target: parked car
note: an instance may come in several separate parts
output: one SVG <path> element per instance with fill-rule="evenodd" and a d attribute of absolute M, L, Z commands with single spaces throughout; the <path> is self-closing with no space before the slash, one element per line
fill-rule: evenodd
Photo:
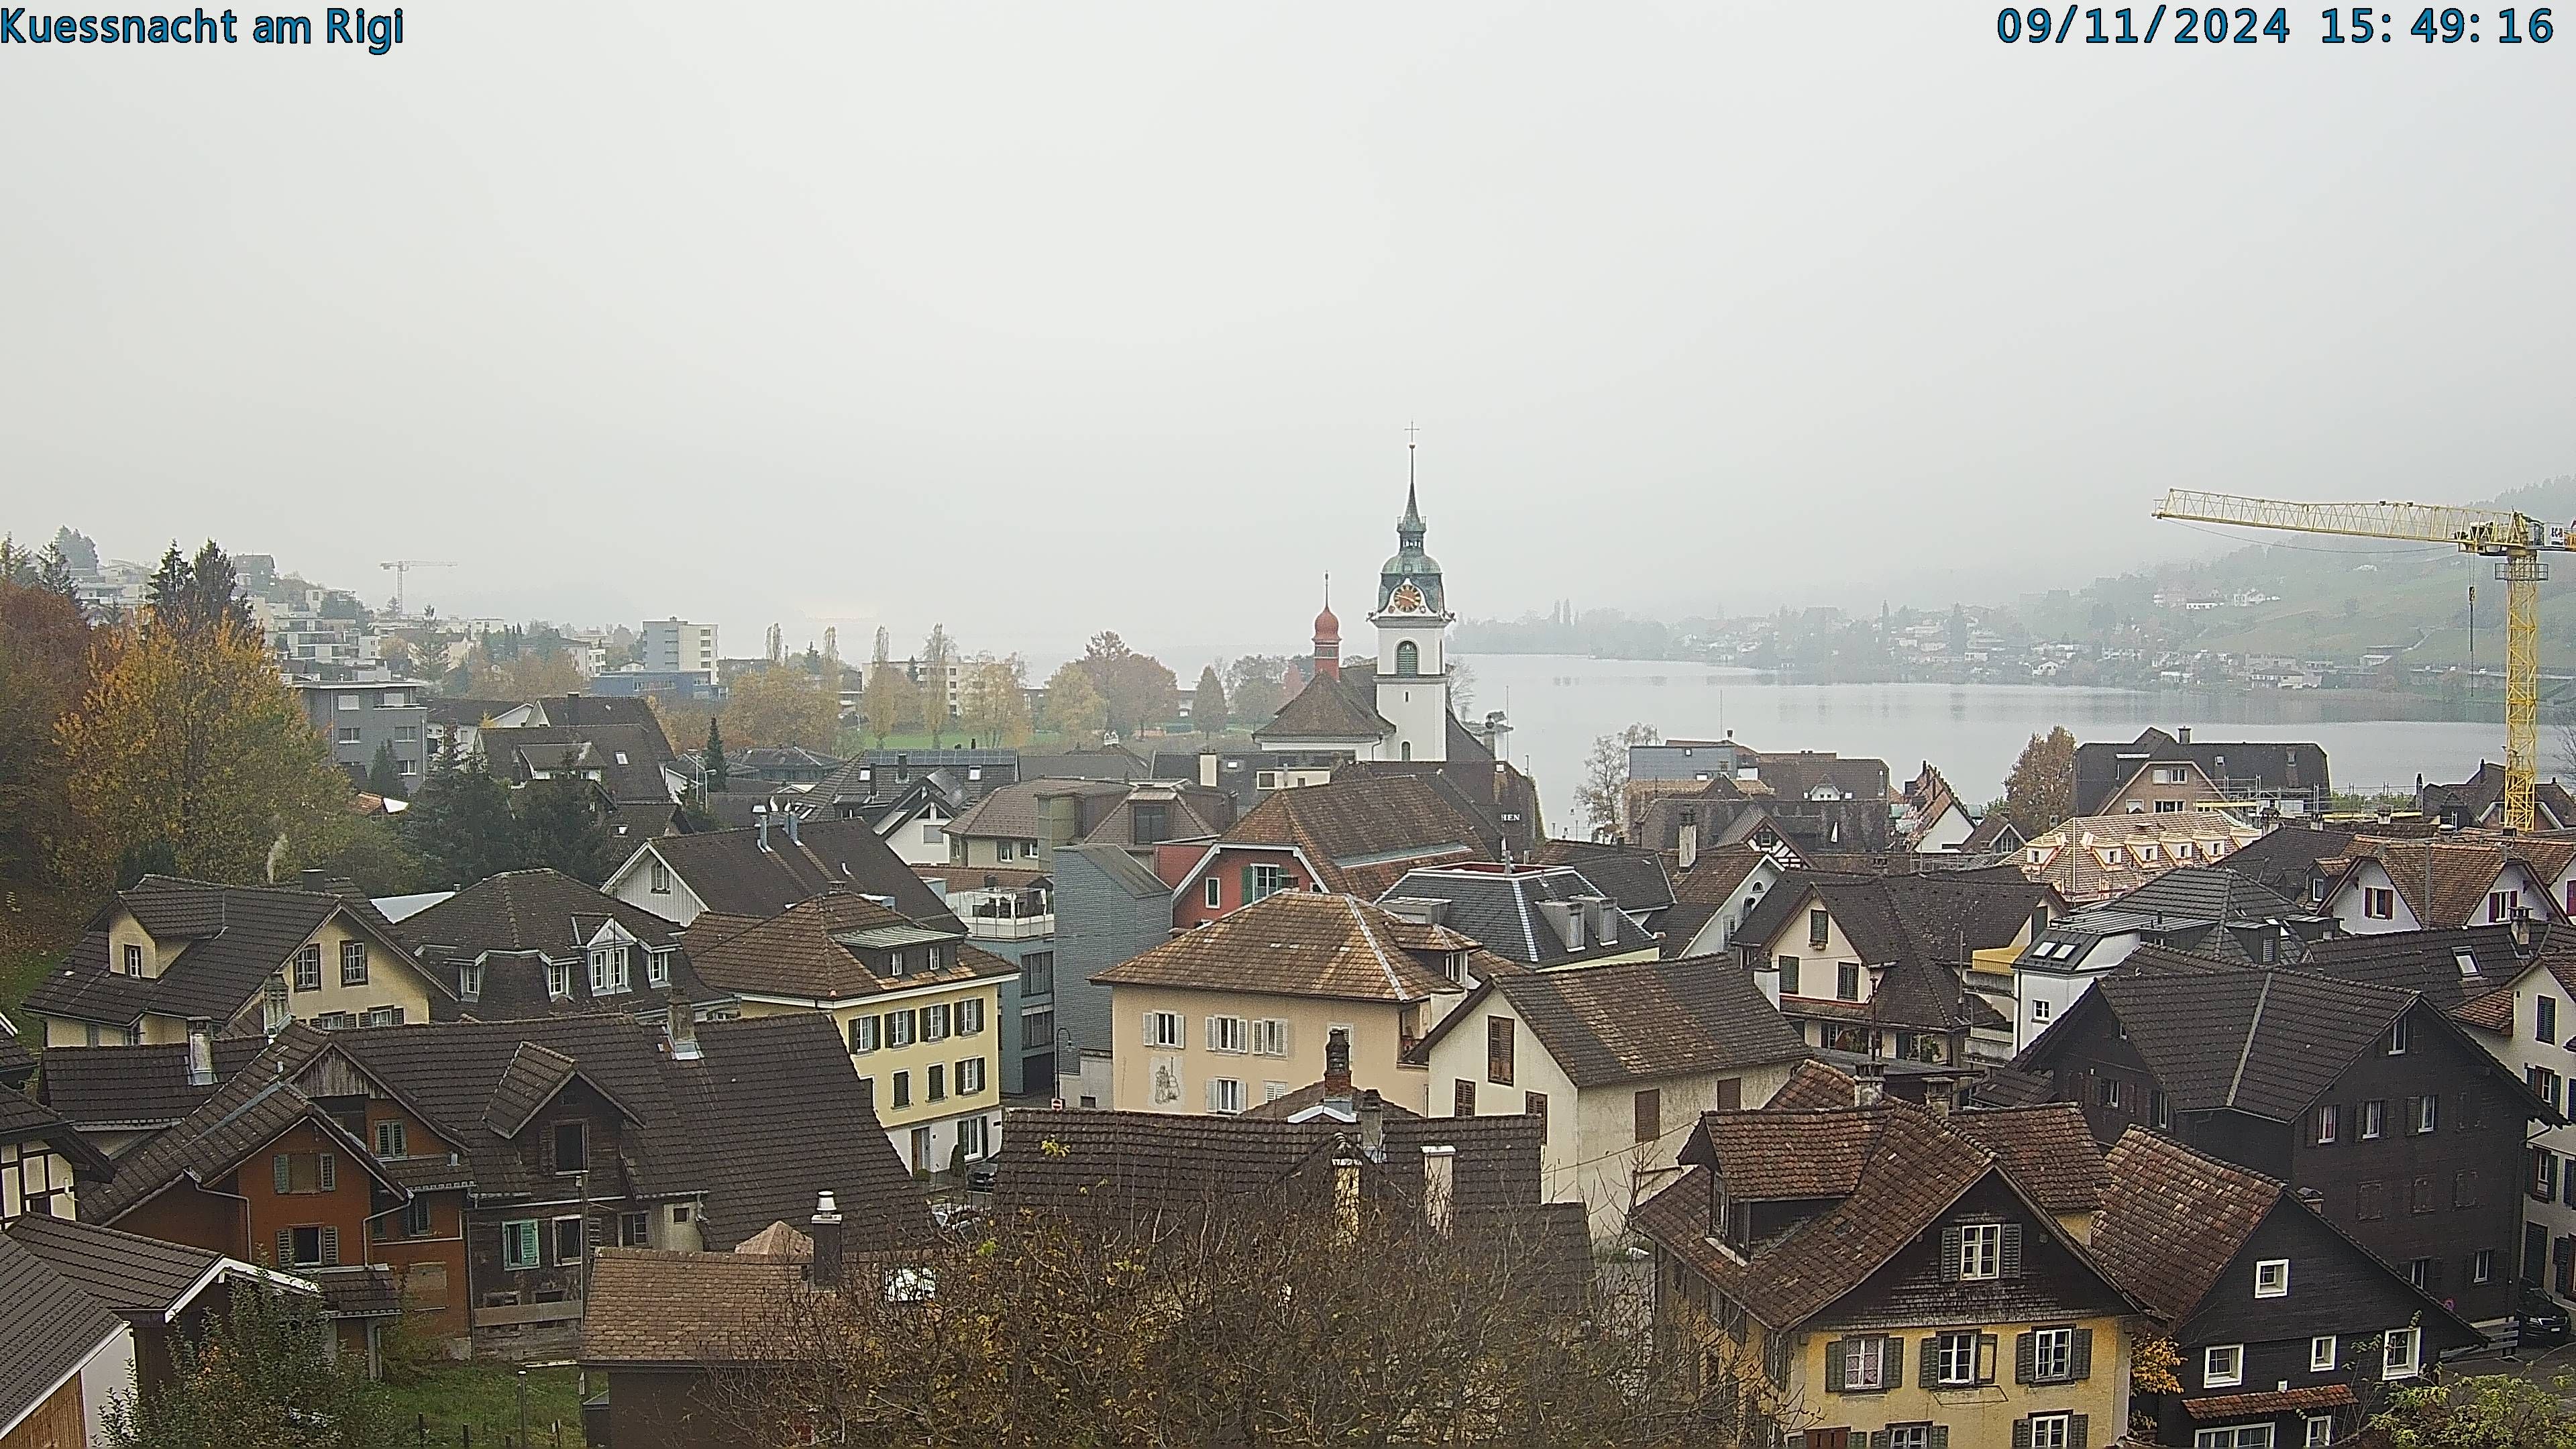
<path fill-rule="evenodd" d="M 989 1194 L 995 1190 L 998 1178 L 998 1161 L 989 1158 L 969 1164 L 965 1179 L 968 1190 L 974 1193 Z"/>
<path fill-rule="evenodd" d="M 2549 1349 L 2568 1343 L 2576 1333 L 2571 1327 L 2571 1318 L 2568 1310 L 2546 1294 L 2526 1288 L 2521 1295 L 2517 1310 L 2517 1349 Z"/>

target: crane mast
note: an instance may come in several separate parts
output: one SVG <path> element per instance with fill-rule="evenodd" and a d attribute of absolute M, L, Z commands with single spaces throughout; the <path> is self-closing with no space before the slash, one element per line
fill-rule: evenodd
<path fill-rule="evenodd" d="M 2495 575 L 2507 584 L 2506 661 L 2505 826 L 2526 833 L 2536 826 L 2538 679 L 2538 584 L 2549 576 L 2545 553 L 2570 551 L 2570 529 L 2509 510 L 2396 502 L 2307 503 L 2173 489 L 2154 513 L 2161 518 L 2328 535 L 2443 544 L 2496 560 Z"/>

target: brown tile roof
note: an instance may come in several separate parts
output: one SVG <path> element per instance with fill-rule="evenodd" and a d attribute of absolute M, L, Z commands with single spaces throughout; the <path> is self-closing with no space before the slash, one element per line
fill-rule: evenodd
<path fill-rule="evenodd" d="M 1664 936 L 1666 954 L 1678 955 L 1744 883 L 1769 857 L 1759 847 L 1740 842 L 1701 850 L 1690 868 L 1673 878 L 1674 905 L 1655 923 Z"/>
<path fill-rule="evenodd" d="M 759 1361 L 763 1340 L 776 1341 L 762 1333 L 804 1288 L 805 1270 L 798 1258 L 769 1254 L 605 1248 L 596 1251 L 581 1330 L 580 1360 L 585 1364 L 697 1364 Z"/>
<path fill-rule="evenodd" d="M 2057 1214 L 2091 1213 L 2101 1207 L 2110 1178 L 2099 1148 L 2089 1130 L 2080 1108 L 2070 1102 L 2034 1106 L 1960 1111 L 1948 1118 L 1951 1129 L 1974 1140 L 1995 1156 L 2007 1173 L 2040 1207 Z"/>
<path fill-rule="evenodd" d="M 1446 931 L 1429 937 L 1376 906 L 1351 896 L 1291 891 L 1276 893 L 1210 924 L 1176 935 L 1137 956 L 1092 976 L 1095 984 L 1174 987 L 1407 1003 L 1464 990 L 1435 964 L 1423 962 L 1398 939 L 1398 932 L 1458 952 L 1473 950 L 1474 942 Z"/>
<path fill-rule="evenodd" d="M 54 1047 L 44 1054 L 41 1096 L 75 1125 L 87 1131 L 118 1128 L 160 1128 L 180 1120 L 215 1092 L 214 1084 L 194 1088 L 187 1083 L 185 1043 L 128 1047 Z M 258 1036 L 217 1038 L 212 1045 L 218 1083 L 230 1078 L 266 1049 L 266 1041 Z"/>
<path fill-rule="evenodd" d="M 6 1234 L 94 1298 L 119 1314 L 167 1316 L 185 1306 L 206 1287 L 222 1256 L 214 1252 L 74 1220 L 30 1212 L 8 1222 Z"/>
<path fill-rule="evenodd" d="M 1488 857 L 1477 823 L 1449 802 L 1433 784 L 1413 775 L 1360 776 L 1271 793 L 1219 837 L 1219 844 L 1283 846 L 1299 849 L 1328 890 L 1375 897 L 1414 866 Z"/>
<path fill-rule="evenodd" d="M 739 927 L 735 917 L 716 918 L 715 935 L 702 932 L 705 915 L 683 934 L 699 977 L 710 984 L 732 992 L 822 1000 L 847 1000 L 939 982 L 963 982 L 1016 973 L 1016 969 L 964 944 L 962 931 L 941 924 L 925 928 L 857 894 L 836 890 L 796 904 L 767 919 Z M 947 942 L 953 963 L 934 971 L 910 971 L 901 977 L 880 977 L 857 953 L 873 932 L 892 939 L 909 933 L 922 943 Z"/>
<path fill-rule="evenodd" d="M 2053 885 L 2072 903 L 2091 903 L 2127 893 L 2180 866 L 2225 863 L 2235 851 L 2259 841 L 2261 832 L 2220 811 L 2197 810 L 2076 817 L 2030 839 L 2018 859 L 2022 872 Z M 2045 853 L 2041 861 L 2032 862 L 2033 852 Z"/>
<path fill-rule="evenodd" d="M 2199 1420 L 2235 1419 L 2346 1406 L 2357 1402 L 2356 1391 L 2351 1384 L 2335 1383 L 2286 1390 L 2218 1395 L 2183 1399 L 2183 1407 L 2189 1417 Z"/>
<path fill-rule="evenodd" d="M 1022 780 L 993 790 L 944 827 L 949 835 L 963 837 L 997 837 L 1015 839 L 1037 839 L 1042 835 L 1038 802 L 1042 797 L 1071 796 L 1087 801 L 1123 798 L 1131 788 L 1122 781 L 1042 778 Z"/>
<path fill-rule="evenodd" d="M 2269 1178 L 2204 1155 L 2156 1134 L 2132 1127 L 2108 1154 L 2109 1192 L 2091 1244 L 2096 1255 L 2118 1283 L 2166 1321 L 2178 1324 L 2193 1314 L 2244 1243 L 2281 1199 L 2283 1185 Z"/>
<path fill-rule="evenodd" d="M 1849 1108 L 1856 1105 L 1857 1082 L 1830 1065 L 1811 1059 L 1794 1064 L 1788 1078 L 1765 1107 L 1783 1110 L 1820 1110 Z"/>
<path fill-rule="evenodd" d="M 1481 1001 L 1497 994 L 1509 1002 L 1553 1060 L 1580 1087 L 1663 1077 L 1723 1072 L 1804 1059 L 1808 1053 L 1798 1034 L 1739 964 L 1722 955 L 1671 961 L 1651 960 L 1551 970 L 1495 969 L 1461 1009 L 1450 1012 L 1426 1038 L 1422 1051 L 1461 1027 Z"/>
<path fill-rule="evenodd" d="M 2534 842 L 2490 842 L 2454 839 L 2385 839 L 2365 835 L 2353 839 L 2340 872 L 2345 881 L 2363 859 L 2377 861 L 2420 924 L 2436 928 L 2456 928 L 2483 920 L 2488 892 L 2509 862 L 2522 859 Z M 2554 858 L 2561 850 L 2559 842 L 2537 842 L 2550 848 L 2546 853 Z M 2330 889 L 2330 895 L 2344 883 L 2339 879 Z M 2551 876 L 2541 875 L 2544 886 Z"/>
<path fill-rule="evenodd" d="M 1637 1225 L 1773 1329 L 1788 1329 L 1814 1316 L 1862 1283 L 1971 1188 L 1999 1169 L 1993 1156 L 1925 1111 L 1890 1104 L 1835 1113 L 1749 1112 L 1708 1114 L 1682 1158 L 1691 1170 L 1637 1210 Z M 1718 1248 L 1710 1240 L 1708 1173 L 1721 1172 L 1730 1196 L 1830 1199 L 1832 1204 L 1744 1258 Z M 1801 1153 L 1821 1160 L 1795 1162 Z"/>
<path fill-rule="evenodd" d="M 674 941 L 678 929 L 669 921 L 548 867 L 500 873 L 474 884 L 406 918 L 394 929 L 415 946 L 442 946 L 469 956 L 486 951 L 538 950 L 560 957 L 581 948 L 611 919 L 639 941 L 659 945 Z"/>
<path fill-rule="evenodd" d="M 1310 1108 L 1322 1106 L 1337 1096 L 1348 1098 L 1354 1095 L 1347 1087 L 1337 1090 L 1318 1080 L 1281 1097 L 1248 1109 L 1242 1116 L 1264 1120 L 1287 1120 Z M 1422 1115 L 1394 1103 L 1382 1103 L 1382 1109 L 1388 1117 L 1418 1117 Z"/>

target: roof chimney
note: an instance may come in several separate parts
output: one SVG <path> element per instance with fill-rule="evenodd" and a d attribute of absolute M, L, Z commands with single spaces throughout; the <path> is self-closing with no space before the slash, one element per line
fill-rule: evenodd
<path fill-rule="evenodd" d="M 1363 1155 L 1371 1162 L 1383 1162 L 1385 1154 L 1385 1132 L 1383 1103 L 1380 1093 L 1373 1088 L 1359 1093 L 1356 1108 L 1356 1116 L 1359 1128 Z"/>
<path fill-rule="evenodd" d="M 188 1085 L 192 1087 L 210 1087 L 217 1083 L 211 1049 L 212 1022 L 205 1019 L 190 1019 L 187 1024 L 186 1051 L 186 1073 Z"/>
<path fill-rule="evenodd" d="M 1884 1066 L 1876 1061 L 1868 1061 L 1854 1068 L 1856 1105 L 1865 1107 L 1879 1105 L 1885 1100 Z"/>
<path fill-rule="evenodd" d="M 816 1210 L 808 1223 L 808 1234 L 813 1244 L 813 1257 L 808 1267 L 808 1281 L 814 1288 L 835 1292 L 841 1286 L 843 1246 L 843 1219 L 837 1208 L 834 1192 L 826 1188 L 818 1194 Z"/>
<path fill-rule="evenodd" d="M 698 1061 L 702 1055 L 697 1037 L 693 1008 L 683 992 L 674 986 L 668 995 L 668 1030 L 672 1060 L 678 1061 Z"/>
<path fill-rule="evenodd" d="M 1445 1236 L 1451 1229 L 1454 1221 L 1454 1184 L 1456 1149 L 1453 1145 L 1427 1145 L 1422 1148 L 1423 1160 L 1423 1207 L 1426 1225 Z"/>
<path fill-rule="evenodd" d="M 2192 732 L 2189 726 L 2178 727 L 2177 736 L 2177 743 L 2183 745 L 2190 745 Z"/>
<path fill-rule="evenodd" d="M 755 805 L 756 848 L 765 852 L 770 849 L 769 839 L 770 831 L 770 812 L 763 805 Z"/>
<path fill-rule="evenodd" d="M 791 843 L 799 843 L 800 818 L 792 810 L 782 812 L 773 812 L 781 816 L 783 830 L 787 841 Z"/>
<path fill-rule="evenodd" d="M 1681 813 L 1678 843 L 1678 867 L 1686 872 L 1692 868 L 1697 858 L 1699 843 L 1699 832 L 1695 812 L 1686 810 Z"/>
<path fill-rule="evenodd" d="M 1323 1086 L 1326 1105 L 1337 1104 L 1346 1111 L 1351 1106 L 1353 1094 L 1350 1044 L 1346 1028 L 1335 1027 L 1331 1030 L 1326 1046 Z"/>

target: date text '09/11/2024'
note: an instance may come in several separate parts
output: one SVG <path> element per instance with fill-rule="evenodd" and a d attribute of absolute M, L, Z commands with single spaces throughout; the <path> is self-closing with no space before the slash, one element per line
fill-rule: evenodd
<path fill-rule="evenodd" d="M 2085 44 L 2150 44 L 2161 38 L 2173 44 L 2254 44 L 2264 39 L 2286 44 L 2292 35 L 2287 8 L 2275 8 L 2267 18 L 2252 8 L 2156 6 L 2142 34 L 2136 27 L 2136 9 L 2082 9 L 2070 4 L 2061 16 L 2044 7 L 2001 9 L 1996 20 L 1997 35 L 2004 43 L 2062 43 L 2079 32 L 2078 17 L 2086 23 Z M 2326 43 L 2392 42 L 2400 33 L 2389 14 L 2369 5 L 2321 11 L 2322 29 L 2317 38 Z M 2404 32 L 2427 43 L 2480 42 L 2486 17 L 2457 7 L 2425 8 Z M 2540 7 L 2525 14 L 2511 7 L 2493 12 L 2494 39 L 2503 44 L 2546 43 L 2555 36 L 2551 7 Z"/>

